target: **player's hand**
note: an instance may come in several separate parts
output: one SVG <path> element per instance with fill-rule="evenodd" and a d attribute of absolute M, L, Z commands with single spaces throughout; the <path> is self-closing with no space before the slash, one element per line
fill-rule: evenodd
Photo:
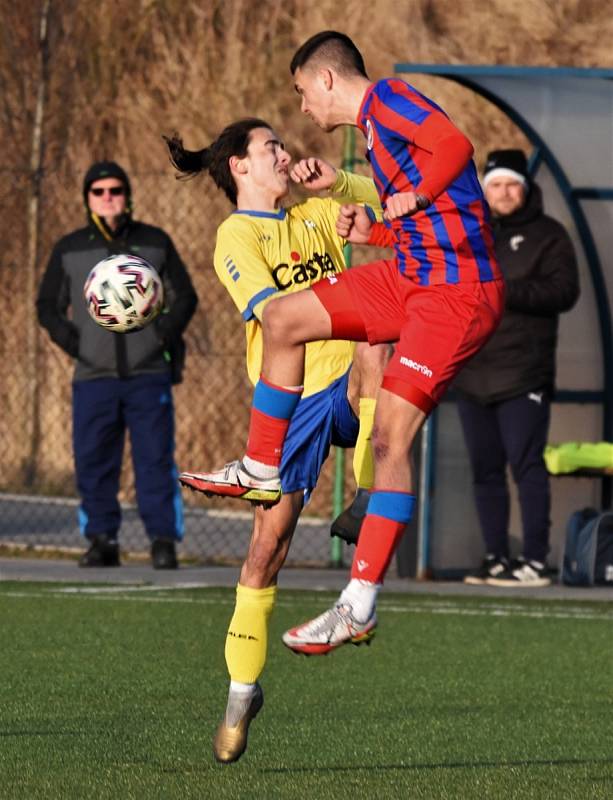
<path fill-rule="evenodd" d="M 315 191 L 330 189 L 336 181 L 337 173 L 336 168 L 327 162 L 320 158 L 314 157 L 302 159 L 295 163 L 290 172 L 290 176 L 293 181 L 301 184 L 310 190 Z"/>
<path fill-rule="evenodd" d="M 425 195 L 417 194 L 413 192 L 400 192 L 389 197 L 386 202 L 386 208 L 383 215 L 384 220 L 390 221 L 403 216 L 411 216 L 417 212 L 426 208 L 430 205 L 430 200 Z"/>
<path fill-rule="evenodd" d="M 336 224 L 337 233 L 346 240 L 354 244 L 365 244 L 368 242 L 371 230 L 373 224 L 364 207 L 360 206 L 347 204 L 340 207 L 339 214 Z"/>

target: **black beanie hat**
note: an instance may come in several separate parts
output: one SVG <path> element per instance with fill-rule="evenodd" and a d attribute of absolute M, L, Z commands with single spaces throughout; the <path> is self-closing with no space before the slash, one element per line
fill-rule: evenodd
<path fill-rule="evenodd" d="M 83 197 L 87 206 L 87 197 L 91 184 L 98 180 L 106 178 L 116 178 L 122 181 L 125 185 L 128 202 L 128 206 L 130 205 L 131 191 L 130 183 L 127 175 L 123 169 L 116 163 L 111 161 L 103 161 L 94 163 L 90 166 L 85 175 L 83 186 Z"/>
<path fill-rule="evenodd" d="M 506 149 L 492 151 L 488 154 L 484 170 L 484 185 L 496 175 L 507 175 L 512 177 L 516 177 L 519 182 L 526 184 L 529 180 L 528 167 L 525 153 L 519 149 Z"/>

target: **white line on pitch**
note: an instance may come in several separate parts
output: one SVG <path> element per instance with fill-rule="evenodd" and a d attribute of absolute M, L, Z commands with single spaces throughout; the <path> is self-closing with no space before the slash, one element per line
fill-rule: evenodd
<path fill-rule="evenodd" d="M 542 607 L 532 608 L 523 608 L 519 606 L 489 605 L 468 606 L 450 603 L 427 603 L 400 605 L 389 604 L 383 601 L 378 604 L 378 610 L 383 613 L 476 616 L 516 617 L 544 619 L 576 619 L 598 621 L 613 621 L 613 613 L 574 608 L 567 609 Z M 116 587 L 99 587 L 98 592 L 92 587 L 84 587 L 86 591 L 80 590 L 76 587 L 69 587 L 42 593 L 12 591 L 0 593 L 0 597 L 43 599 L 69 599 L 80 595 L 84 599 L 108 601 L 122 601 L 147 603 L 207 605 L 234 605 L 234 597 L 219 595 L 207 598 L 171 597 L 137 596 L 137 592 L 145 590 L 151 591 L 154 587 L 128 587 L 117 587 L 119 593 L 110 593 L 108 590 Z M 293 608 L 304 603 L 288 599 L 279 600 L 275 605 L 285 608 Z M 161 591 L 171 587 L 156 587 Z"/>

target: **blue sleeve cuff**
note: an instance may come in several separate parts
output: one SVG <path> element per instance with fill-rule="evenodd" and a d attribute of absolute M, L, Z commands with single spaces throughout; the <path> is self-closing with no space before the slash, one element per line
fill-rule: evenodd
<path fill-rule="evenodd" d="M 368 205 L 364 205 L 364 208 L 370 221 L 374 224 L 377 220 L 376 215 L 373 209 Z"/>
<path fill-rule="evenodd" d="M 259 292 L 251 298 L 246 308 L 242 313 L 242 316 L 245 322 L 249 321 L 257 317 L 254 312 L 255 307 L 264 300 L 273 294 L 277 294 L 278 290 L 272 287 L 267 287 Z"/>

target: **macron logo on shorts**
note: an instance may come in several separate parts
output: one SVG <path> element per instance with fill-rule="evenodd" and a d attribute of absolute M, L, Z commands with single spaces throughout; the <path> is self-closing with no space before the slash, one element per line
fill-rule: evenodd
<path fill-rule="evenodd" d="M 433 377 L 433 372 L 426 365 L 420 364 L 416 362 L 409 358 L 402 356 L 400 359 L 400 363 L 405 366 L 418 372 L 429 378 Z"/>

